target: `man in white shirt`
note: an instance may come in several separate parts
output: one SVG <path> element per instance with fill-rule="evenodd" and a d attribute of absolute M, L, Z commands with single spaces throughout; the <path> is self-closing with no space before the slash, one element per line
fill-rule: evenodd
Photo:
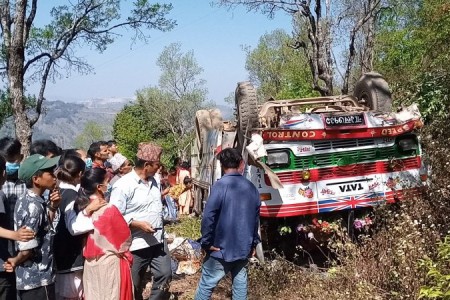
<path fill-rule="evenodd" d="M 160 160 L 162 148 L 154 143 L 140 143 L 138 149 L 135 167 L 132 171 L 119 179 L 113 186 L 110 202 L 118 208 L 129 225 L 132 235 L 132 243 L 130 249 L 133 256 L 132 276 L 136 300 L 142 299 L 142 279 L 149 265 L 153 276 L 153 282 L 150 299 L 169 299 L 168 291 L 171 278 L 170 256 L 164 239 L 161 195 L 160 188 L 154 176 L 161 165 Z"/>

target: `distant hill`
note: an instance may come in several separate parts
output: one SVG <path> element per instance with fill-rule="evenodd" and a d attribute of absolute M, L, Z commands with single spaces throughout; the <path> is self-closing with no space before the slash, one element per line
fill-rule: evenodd
<path fill-rule="evenodd" d="M 221 112 L 223 120 L 228 120 L 232 121 L 235 119 L 234 112 L 234 108 L 230 106 L 222 105 L 216 105 L 215 107 L 219 109 Z"/>
<path fill-rule="evenodd" d="M 49 139 L 53 141 L 63 148 L 71 148 L 75 139 L 82 131 L 85 125 L 88 121 L 93 121 L 103 126 L 108 134 L 104 139 L 111 139 L 112 127 L 116 114 L 121 111 L 125 105 L 133 103 L 134 99 L 130 98 L 99 98 L 83 102 L 73 103 L 75 102 L 51 101 L 44 101 L 43 112 L 39 120 L 33 128 L 33 139 Z M 215 105 L 213 106 L 221 110 L 223 120 L 234 120 L 234 108 L 224 105 Z M 0 130 L 0 137 L 14 135 L 13 120 L 9 120 Z"/>
<path fill-rule="evenodd" d="M 111 136 L 113 122 L 116 115 L 125 105 L 133 102 L 134 100 L 130 98 L 105 98 L 103 99 L 93 99 L 89 101 L 77 103 L 71 103 L 60 101 L 48 101 L 44 102 L 43 112 L 39 120 L 33 128 L 33 139 L 50 139 L 56 142 L 60 147 L 65 148 L 73 147 L 73 142 L 76 136 L 80 134 L 84 128 L 85 124 L 89 121 L 94 121 L 103 126 L 108 134 L 105 138 L 110 138 Z M 0 130 L 0 136 L 13 135 L 13 124 L 11 119 Z"/>

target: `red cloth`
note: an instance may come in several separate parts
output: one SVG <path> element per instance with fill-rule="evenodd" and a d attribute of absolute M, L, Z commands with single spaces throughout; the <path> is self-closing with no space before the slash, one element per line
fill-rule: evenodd
<path fill-rule="evenodd" d="M 94 231 L 90 233 L 87 239 L 83 254 L 85 258 L 92 259 L 103 255 L 107 252 L 113 252 L 120 258 L 120 274 L 121 278 L 120 287 L 120 292 L 121 300 L 133 300 L 133 287 L 130 270 L 132 262 L 132 256 L 129 250 L 131 243 L 131 235 L 129 227 L 118 209 L 114 205 L 108 204 L 94 213 L 91 217 L 94 227 Z"/>
<path fill-rule="evenodd" d="M 126 252 L 120 262 L 120 274 L 121 278 L 120 291 L 120 299 L 123 300 L 132 300 L 134 299 L 133 294 L 133 287 L 131 274 L 132 256 L 130 252 Z"/>
<path fill-rule="evenodd" d="M 87 258 L 94 258 L 103 255 L 106 251 L 110 251 L 117 253 L 128 251 L 131 239 L 131 234 L 128 225 L 119 211 L 114 205 L 108 204 L 93 214 L 92 219 L 94 227 L 94 232 L 89 235 L 86 244 L 84 251 L 84 256 Z M 104 240 L 108 242 L 106 244 Z"/>

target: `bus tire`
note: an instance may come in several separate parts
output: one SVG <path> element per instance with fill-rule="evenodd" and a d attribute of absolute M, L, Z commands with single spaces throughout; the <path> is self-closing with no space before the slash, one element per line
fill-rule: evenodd
<path fill-rule="evenodd" d="M 371 110 L 386 112 L 392 112 L 392 101 L 391 92 L 388 84 L 384 78 L 379 73 L 373 72 L 368 72 L 361 76 L 355 86 L 353 94 L 359 101 L 361 103 L 368 107 Z"/>
<path fill-rule="evenodd" d="M 236 89 L 235 94 L 235 100 L 237 115 L 238 142 L 239 148 L 246 147 L 245 136 L 250 136 L 250 129 L 258 127 L 258 106 L 256 89 L 254 87 L 250 82 L 246 81 L 247 82 L 239 82 Z"/>

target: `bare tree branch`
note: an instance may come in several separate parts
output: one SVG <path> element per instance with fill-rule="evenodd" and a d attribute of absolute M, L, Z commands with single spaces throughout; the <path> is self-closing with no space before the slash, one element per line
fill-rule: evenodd
<path fill-rule="evenodd" d="M 381 0 L 367 0 L 367 4 L 368 6 L 361 17 L 354 25 L 350 32 L 349 45 L 349 56 L 347 62 L 342 90 L 341 90 L 343 94 L 347 94 L 348 92 L 350 74 L 354 61 L 356 53 L 355 46 L 355 41 L 356 35 L 366 23 L 370 20 L 374 23 L 374 19 L 378 9 L 379 9 Z M 369 41 L 373 39 L 373 35 L 371 35 L 371 39 L 368 35 L 366 38 L 366 42 L 372 45 L 370 52 L 373 48 L 373 45 L 371 41 Z M 368 26 L 372 26 L 371 24 Z"/>
<path fill-rule="evenodd" d="M 45 67 L 44 71 L 42 75 L 41 84 L 40 90 L 37 99 L 36 106 L 35 110 L 36 114 L 34 117 L 30 118 L 30 126 L 32 127 L 38 120 L 42 111 L 42 105 L 44 98 L 44 94 L 46 86 L 47 79 L 49 75 L 53 62 L 54 61 L 50 59 L 47 63 Z"/>
<path fill-rule="evenodd" d="M 26 63 L 23 69 L 24 74 L 30 66 L 30 65 L 44 57 L 51 58 L 52 56 L 48 53 L 40 53 L 40 54 L 31 59 L 27 62 Z"/>
<path fill-rule="evenodd" d="M 24 40 L 25 42 L 28 40 L 30 29 L 31 31 L 32 24 L 36 15 L 37 7 L 37 0 L 32 0 L 31 8 L 30 13 L 25 24 L 24 35 Z"/>

